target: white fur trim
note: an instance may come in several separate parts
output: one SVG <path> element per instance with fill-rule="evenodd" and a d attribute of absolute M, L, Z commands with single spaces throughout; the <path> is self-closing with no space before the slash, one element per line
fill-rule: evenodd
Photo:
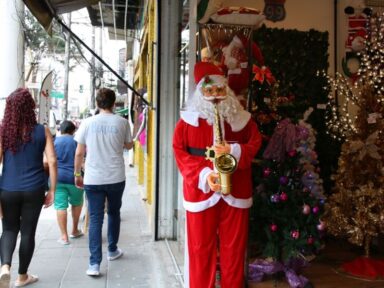
<path fill-rule="evenodd" d="M 227 202 L 227 204 L 233 207 L 244 209 L 252 207 L 253 201 L 252 197 L 251 197 L 247 199 L 240 199 L 233 197 L 234 196 L 230 194 L 226 196 L 222 196 L 225 202 Z"/>
<path fill-rule="evenodd" d="M 235 44 L 235 47 L 244 47 L 243 44 L 243 43 L 237 35 L 235 35 L 232 40 L 232 43 Z"/>
<path fill-rule="evenodd" d="M 183 203 L 184 209 L 190 212 L 198 212 L 203 211 L 217 204 L 221 198 L 221 193 L 217 192 L 215 193 L 213 193 L 211 197 L 206 200 L 198 202 L 192 202 L 186 201 L 184 198 Z"/>
<path fill-rule="evenodd" d="M 230 154 L 234 156 L 235 157 L 237 161 L 239 161 L 241 156 L 241 146 L 237 143 L 233 143 L 235 144 L 230 144 L 231 148 Z"/>
<path fill-rule="evenodd" d="M 236 74 L 241 74 L 241 68 L 235 68 L 237 69 L 232 69 L 228 70 L 228 75 L 232 75 L 234 74 L 238 75 Z"/>
<path fill-rule="evenodd" d="M 241 61 L 240 66 L 242 69 L 246 69 L 248 66 L 248 62 L 242 62 Z"/>
<path fill-rule="evenodd" d="M 232 130 L 232 131 L 237 132 L 243 129 L 251 118 L 251 114 L 247 111 L 243 110 L 241 111 L 235 115 L 233 123 L 230 123 Z M 196 111 L 190 111 L 184 110 L 180 112 L 180 114 L 181 118 L 187 123 L 195 127 L 198 127 L 198 119 L 201 118 L 200 113 Z"/>
<path fill-rule="evenodd" d="M 198 127 L 199 121 L 199 112 L 194 111 L 190 111 L 184 110 L 180 112 L 180 117 L 187 123 L 195 127 Z"/>
<path fill-rule="evenodd" d="M 225 63 L 223 63 L 227 66 L 228 70 L 236 69 L 237 66 L 239 61 L 236 58 L 228 56 L 228 57 L 225 58 Z"/>
<path fill-rule="evenodd" d="M 240 112 L 236 114 L 232 122 L 234 123 L 230 123 L 232 130 L 232 131 L 237 132 L 243 129 L 251 118 L 251 114 L 247 111 L 245 110 L 241 110 L 243 111 L 238 111 Z"/>
<path fill-rule="evenodd" d="M 184 199 L 183 202 L 184 209 L 190 212 L 200 212 L 205 210 L 216 205 L 220 200 L 222 198 L 229 205 L 233 207 L 244 209 L 252 207 L 253 201 L 252 197 L 251 197 L 247 199 L 239 199 L 234 197 L 231 194 L 226 196 L 223 195 L 219 192 L 215 192 L 217 193 L 212 194 L 212 196 L 206 200 L 198 202 L 189 202 Z"/>
<path fill-rule="evenodd" d="M 226 85 L 227 83 L 227 79 L 222 75 L 218 75 L 212 74 L 214 75 L 208 75 L 210 79 L 211 79 L 213 83 L 211 84 L 221 84 Z M 202 86 L 203 82 L 204 84 L 204 78 L 206 77 L 203 77 L 199 82 L 197 85 L 197 89 L 201 90 Z"/>
<path fill-rule="evenodd" d="M 199 175 L 199 181 L 198 188 L 201 190 L 206 194 L 210 192 L 210 188 L 207 182 L 207 178 L 210 173 L 214 171 L 208 167 L 204 167 L 206 168 L 202 169 Z"/>

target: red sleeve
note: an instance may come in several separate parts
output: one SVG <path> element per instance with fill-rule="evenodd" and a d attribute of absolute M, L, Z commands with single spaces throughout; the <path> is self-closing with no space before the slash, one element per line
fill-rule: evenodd
<path fill-rule="evenodd" d="M 191 155 L 187 152 L 187 148 L 189 145 L 189 137 L 193 137 L 193 135 L 188 135 L 188 127 L 189 125 L 180 119 L 175 128 L 173 139 L 173 148 L 176 162 L 179 169 L 182 175 L 184 180 L 184 184 L 195 189 L 198 187 L 199 179 L 199 175 L 202 169 L 209 166 L 211 162 L 204 157 Z M 199 137 L 203 137 L 201 134 Z"/>
<path fill-rule="evenodd" d="M 249 169 L 251 165 L 252 161 L 255 157 L 261 146 L 262 142 L 262 138 L 261 134 L 258 129 L 257 124 L 251 119 L 248 123 L 246 127 L 243 129 L 246 129 L 247 139 L 246 143 L 240 144 L 241 148 L 241 154 L 240 159 L 238 165 L 238 169 Z"/>

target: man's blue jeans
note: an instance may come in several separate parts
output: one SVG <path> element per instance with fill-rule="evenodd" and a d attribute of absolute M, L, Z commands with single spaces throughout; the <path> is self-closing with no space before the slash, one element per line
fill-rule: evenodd
<path fill-rule="evenodd" d="M 108 229 L 107 235 L 108 237 L 108 251 L 113 252 L 117 250 L 117 243 L 119 239 L 120 229 L 120 210 L 122 203 L 122 197 L 125 186 L 125 181 L 113 184 L 97 185 L 84 185 L 84 189 L 88 200 L 88 209 L 90 218 L 89 227 L 89 239 L 90 261 L 90 265 L 100 264 L 102 260 L 102 229 L 104 214 L 105 201 L 107 198 Z"/>

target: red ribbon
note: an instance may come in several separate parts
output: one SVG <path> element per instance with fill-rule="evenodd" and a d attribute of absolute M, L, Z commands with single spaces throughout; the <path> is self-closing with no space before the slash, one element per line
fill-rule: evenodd
<path fill-rule="evenodd" d="M 254 76 L 253 81 L 259 81 L 262 85 L 265 80 L 270 85 L 274 83 L 275 81 L 275 79 L 272 73 L 268 67 L 264 66 L 261 67 L 261 68 L 254 64 L 252 70 L 252 71 L 255 75 Z"/>

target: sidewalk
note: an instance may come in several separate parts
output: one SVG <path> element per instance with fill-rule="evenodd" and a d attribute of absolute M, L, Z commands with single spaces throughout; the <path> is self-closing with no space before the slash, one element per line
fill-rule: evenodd
<path fill-rule="evenodd" d="M 121 230 L 119 246 L 125 252 L 122 258 L 111 262 L 106 261 L 106 230 L 107 218 L 104 219 L 103 232 L 103 260 L 101 264 L 101 276 L 96 278 L 85 275 L 88 264 L 89 255 L 87 235 L 78 239 L 71 240 L 71 244 L 66 247 L 56 242 L 59 237 L 59 229 L 56 222 L 56 214 L 54 208 L 43 209 L 37 229 L 35 253 L 30 266 L 29 273 L 39 275 L 39 281 L 29 286 L 35 288 L 57 287 L 66 288 L 109 288 L 113 287 L 134 288 L 161 288 L 182 287 L 177 277 L 177 270 L 174 265 L 166 243 L 162 241 L 154 242 L 149 227 L 144 205 L 140 197 L 140 191 L 141 187 L 137 185 L 136 168 L 127 167 L 127 183 L 123 198 L 123 205 L 121 211 Z M 11 284 L 15 281 L 18 265 L 18 250 L 16 249 L 13 258 Z M 69 229 L 72 220 L 68 217 Z"/>

